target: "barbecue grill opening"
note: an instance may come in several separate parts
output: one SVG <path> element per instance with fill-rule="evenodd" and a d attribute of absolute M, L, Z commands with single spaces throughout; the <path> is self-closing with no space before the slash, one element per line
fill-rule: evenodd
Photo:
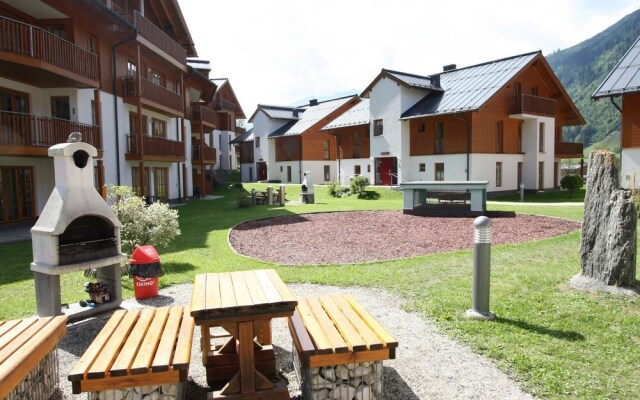
<path fill-rule="evenodd" d="M 58 248 L 60 265 L 65 265 L 109 257 L 118 255 L 117 246 L 117 239 L 115 229 L 111 222 L 101 217 L 89 215 L 80 217 L 71 222 L 62 234 L 58 237 Z"/>

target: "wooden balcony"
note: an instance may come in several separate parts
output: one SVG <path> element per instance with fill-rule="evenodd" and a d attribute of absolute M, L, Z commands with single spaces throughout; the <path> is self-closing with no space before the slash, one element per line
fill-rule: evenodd
<path fill-rule="evenodd" d="M 147 47 L 155 47 L 179 63 L 184 65 L 186 62 L 186 50 L 177 42 L 160 28 L 137 11 L 129 11 L 127 12 L 120 12 L 119 15 L 121 16 L 132 24 L 138 29 L 140 36 L 148 41 Z"/>
<path fill-rule="evenodd" d="M 172 162 L 185 161 L 185 147 L 184 142 L 172 140 L 164 138 L 142 135 L 142 146 L 139 146 L 138 135 L 127 135 L 127 152 L 125 156 L 127 160 L 157 161 Z"/>
<path fill-rule="evenodd" d="M 554 146 L 555 158 L 583 158 L 583 143 L 564 142 L 560 141 L 555 141 Z"/>
<path fill-rule="evenodd" d="M 511 97 L 509 100 L 509 114 L 511 115 L 518 114 L 516 115 L 527 114 L 540 116 L 555 117 L 556 115 L 556 100 L 538 96 L 524 94 L 519 97 Z"/>
<path fill-rule="evenodd" d="M 134 104 L 138 101 L 145 105 L 172 116 L 184 117 L 184 107 L 183 96 L 172 91 L 145 78 L 141 78 L 141 86 L 140 93 L 138 93 L 138 86 L 135 77 L 123 77 L 123 95 L 126 101 Z"/>
<path fill-rule="evenodd" d="M 102 151 L 102 140 L 98 126 L 86 124 L 44 116 L 2 111 L 0 115 L 0 155 L 47 156 L 48 147 L 66 142 L 70 132 L 81 132 L 84 142 L 88 143 Z"/>
<path fill-rule="evenodd" d="M 0 69 L 3 75 L 18 80 L 40 87 L 99 87 L 98 56 L 70 42 L 60 38 L 38 27 L 0 16 Z"/>
<path fill-rule="evenodd" d="M 213 106 L 216 110 L 220 111 L 233 112 L 237 112 L 237 105 L 229 101 L 222 99 L 217 99 L 212 101 Z"/>
<path fill-rule="evenodd" d="M 210 127 L 215 128 L 215 112 L 214 110 L 203 105 L 198 103 L 191 103 L 191 118 L 190 118 L 193 123 L 201 123 Z"/>
<path fill-rule="evenodd" d="M 215 164 L 217 161 L 216 149 L 206 145 L 196 144 L 192 144 L 192 161 L 199 161 L 205 164 Z"/>

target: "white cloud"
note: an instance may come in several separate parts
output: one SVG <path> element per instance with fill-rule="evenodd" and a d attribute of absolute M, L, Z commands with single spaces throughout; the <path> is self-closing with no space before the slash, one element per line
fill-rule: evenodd
<path fill-rule="evenodd" d="M 309 96 L 322 96 L 352 88 L 364 89 L 383 67 L 421 74 L 437 73 L 443 65 L 451 63 L 464 66 L 536 50 L 548 54 L 557 49 L 569 47 L 593 36 L 640 7 L 639 0 L 548 0 L 526 1 L 496 0 L 477 1 L 471 0 L 445 1 L 403 0 L 326 0 L 319 2 L 284 0 L 273 1 L 255 0 L 213 1 L 205 0 L 178 0 L 201 58 L 212 60 L 212 77 L 228 77 L 247 115 L 251 114 L 258 103 L 288 104 L 297 99 Z"/>

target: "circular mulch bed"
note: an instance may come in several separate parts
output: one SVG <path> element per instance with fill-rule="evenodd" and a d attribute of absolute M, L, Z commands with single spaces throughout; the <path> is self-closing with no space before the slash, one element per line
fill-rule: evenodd
<path fill-rule="evenodd" d="M 290 265 L 358 263 L 394 259 L 473 248 L 473 218 L 447 218 L 411 216 L 398 211 L 354 211 L 281 216 L 242 223 L 232 229 L 229 236 L 230 245 L 240 254 L 267 261 Z M 543 239 L 569 233 L 581 227 L 578 222 L 555 218 L 527 215 L 518 215 L 510 217 L 492 218 L 492 244 L 506 244 Z"/>

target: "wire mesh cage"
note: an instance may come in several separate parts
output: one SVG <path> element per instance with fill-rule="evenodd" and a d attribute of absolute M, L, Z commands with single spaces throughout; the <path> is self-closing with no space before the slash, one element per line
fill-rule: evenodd
<path fill-rule="evenodd" d="M 58 366 L 57 347 L 54 347 L 29 373 L 14 389 L 7 397 L 6 400 L 43 400 L 47 399 L 53 394 L 59 383 Z"/>
<path fill-rule="evenodd" d="M 179 400 L 185 398 L 186 383 L 183 382 L 169 384 L 155 385 L 115 389 L 97 392 L 88 392 L 88 400 L 137 400 L 150 399 Z"/>
<path fill-rule="evenodd" d="M 303 400 L 382 400 L 383 376 L 383 368 L 382 361 L 356 363 L 305 368 L 301 365 L 296 349 L 292 352 L 294 360 L 293 362 L 297 377 L 300 383 Z"/>
<path fill-rule="evenodd" d="M 415 189 L 413 192 L 413 204 L 414 208 L 420 207 L 439 210 L 462 209 L 469 209 L 471 202 L 471 198 L 469 190 L 441 190 L 433 191 L 421 189 Z"/>

